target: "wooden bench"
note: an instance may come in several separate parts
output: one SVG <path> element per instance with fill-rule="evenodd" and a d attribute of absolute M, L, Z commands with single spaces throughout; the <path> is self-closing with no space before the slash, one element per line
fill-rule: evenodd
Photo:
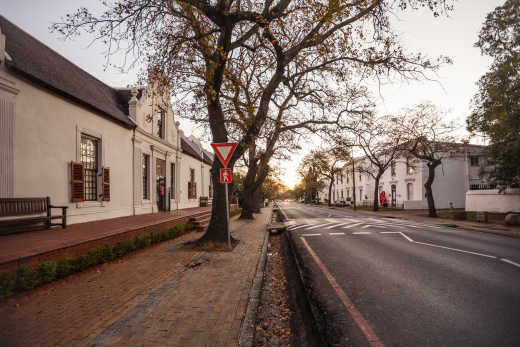
<path fill-rule="evenodd" d="M 20 232 L 48 229 L 54 226 L 61 226 L 63 229 L 66 228 L 66 222 L 67 206 L 54 206 L 50 204 L 50 196 L 43 198 L 0 198 L 0 235 L 5 235 Z M 51 214 L 52 208 L 58 208 L 62 209 L 62 214 L 53 216 Z M 60 219 L 62 223 L 52 223 L 55 219 Z M 6 219 L 5 217 L 15 217 Z"/>

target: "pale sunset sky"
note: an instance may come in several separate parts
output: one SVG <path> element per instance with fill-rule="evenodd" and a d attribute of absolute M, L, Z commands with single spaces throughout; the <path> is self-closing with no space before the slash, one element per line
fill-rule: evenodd
<path fill-rule="evenodd" d="M 382 86 L 380 92 L 374 85 L 373 92 L 380 114 L 394 114 L 404 107 L 408 107 L 424 101 L 430 101 L 441 108 L 449 110 L 449 116 L 463 125 L 471 110 L 470 101 L 477 90 L 476 82 L 488 70 L 491 60 L 487 57 L 481 56 L 479 49 L 474 47 L 479 32 L 486 15 L 496 7 L 503 4 L 505 0 L 461 0 L 455 2 L 455 10 L 447 17 L 434 18 L 430 11 L 413 11 L 394 19 L 393 25 L 400 34 L 403 45 L 409 52 L 421 52 L 433 58 L 443 54 L 452 58 L 454 64 L 442 68 L 436 77 L 438 82 L 421 82 L 397 83 Z M 91 38 L 85 35 L 65 42 L 58 34 L 49 32 L 49 26 L 66 14 L 82 6 L 93 9 L 101 7 L 99 0 L 49 0 L 45 1 L 23 0 L 0 0 L 0 14 L 86 71 L 111 86 L 122 87 L 136 82 L 136 69 L 123 73 L 112 68 L 104 69 L 105 59 L 103 45 L 96 43 L 89 46 Z M 289 160 L 278 163 L 281 169 L 281 177 L 290 188 L 299 181 L 296 170 L 302 157 L 316 146 L 316 138 L 301 144 L 303 150 Z M 188 121 L 178 118 L 185 133 L 200 136 Z"/>

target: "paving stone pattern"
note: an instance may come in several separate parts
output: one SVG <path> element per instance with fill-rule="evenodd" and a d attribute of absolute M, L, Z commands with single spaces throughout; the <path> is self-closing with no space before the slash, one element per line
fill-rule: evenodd
<path fill-rule="evenodd" d="M 0 345 L 19 346 L 37 345 L 41 346 L 64 345 L 80 346 L 105 345 L 188 346 L 236 346 L 241 322 L 246 309 L 249 289 L 253 280 L 265 233 L 268 211 L 264 210 L 255 221 L 234 220 L 231 226 L 234 236 L 241 241 L 232 252 L 217 252 L 207 253 L 183 247 L 184 242 L 200 237 L 200 233 L 192 233 L 137 252 L 121 260 L 99 266 L 88 272 L 36 291 L 26 297 L 14 299 L 0 305 Z"/>

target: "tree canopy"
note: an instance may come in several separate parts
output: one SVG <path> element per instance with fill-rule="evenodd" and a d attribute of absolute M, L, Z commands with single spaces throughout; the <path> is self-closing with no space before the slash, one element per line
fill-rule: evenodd
<path fill-rule="evenodd" d="M 504 4 L 488 14 L 479 35 L 479 39 L 475 45 L 480 48 L 482 53 L 491 56 L 494 60 L 489 72 L 480 78 L 478 85 L 479 90 L 473 99 L 473 110 L 467 121 L 468 131 L 489 136 L 491 155 L 495 163 L 495 171 L 491 173 L 491 180 L 501 185 L 520 186 L 520 0 L 507 0 Z"/>

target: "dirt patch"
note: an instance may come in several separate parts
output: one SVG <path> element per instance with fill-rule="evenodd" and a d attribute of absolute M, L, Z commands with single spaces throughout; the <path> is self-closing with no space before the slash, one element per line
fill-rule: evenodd
<path fill-rule="evenodd" d="M 267 252 L 267 262 L 264 276 L 264 280 L 260 303 L 257 310 L 254 341 L 253 346 L 291 346 L 291 318 L 293 313 L 289 305 L 287 285 L 280 235 L 271 235 L 270 238 Z"/>

